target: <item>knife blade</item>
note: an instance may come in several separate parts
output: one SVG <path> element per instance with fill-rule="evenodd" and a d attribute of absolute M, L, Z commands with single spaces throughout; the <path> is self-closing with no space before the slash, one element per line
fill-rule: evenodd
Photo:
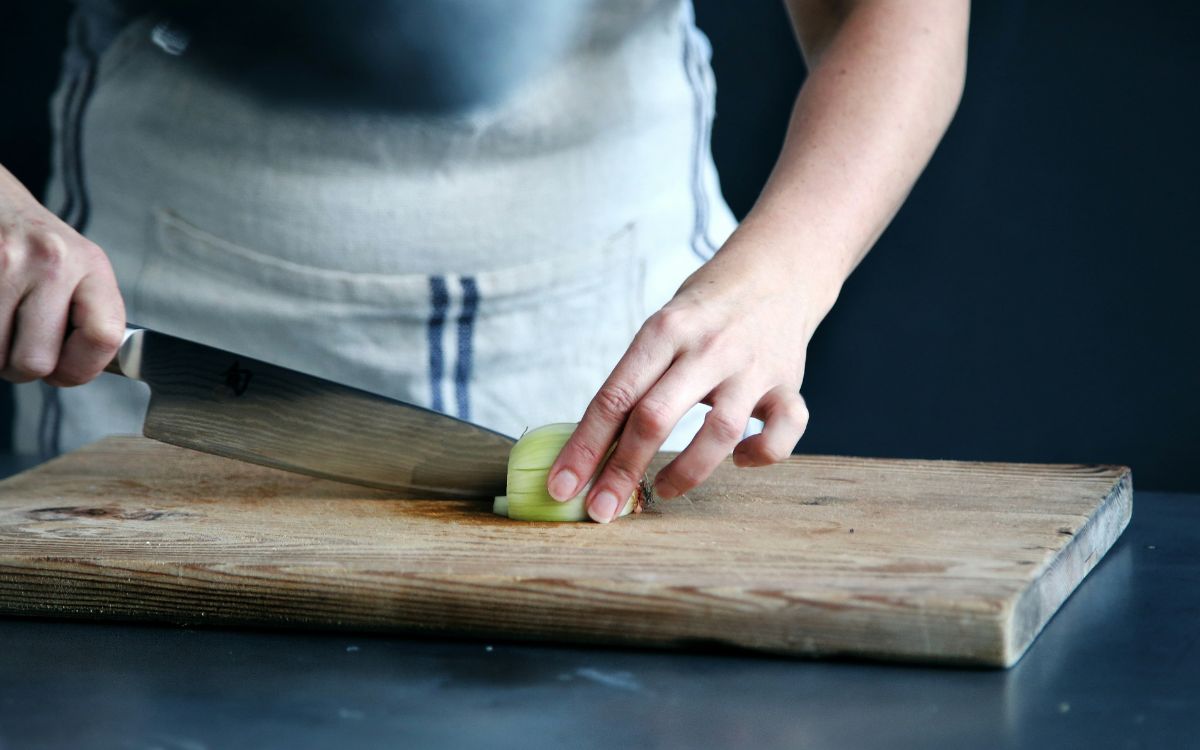
<path fill-rule="evenodd" d="M 504 493 L 508 455 L 515 439 L 434 411 L 236 354 L 143 328 L 128 327 L 120 350 L 105 370 L 147 383 L 152 393 L 142 432 L 148 438 L 209 453 L 313 476 L 391 490 L 408 497 L 492 497 Z"/>

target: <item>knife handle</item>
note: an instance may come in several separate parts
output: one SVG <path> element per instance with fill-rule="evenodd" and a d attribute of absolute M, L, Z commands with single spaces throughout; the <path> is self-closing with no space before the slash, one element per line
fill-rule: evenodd
<path fill-rule="evenodd" d="M 143 346 L 145 333 L 148 333 L 147 329 L 127 325 L 122 343 L 116 354 L 104 369 L 105 372 L 135 379 L 140 379 Z"/>

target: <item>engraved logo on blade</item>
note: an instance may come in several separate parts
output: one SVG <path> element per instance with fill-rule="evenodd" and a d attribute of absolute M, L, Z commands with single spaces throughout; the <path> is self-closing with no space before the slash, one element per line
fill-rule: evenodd
<path fill-rule="evenodd" d="M 245 393 L 252 377 L 252 372 L 245 368 L 241 368 L 239 360 L 234 360 L 233 364 L 225 371 L 225 384 L 232 391 L 234 395 L 239 397 Z"/>

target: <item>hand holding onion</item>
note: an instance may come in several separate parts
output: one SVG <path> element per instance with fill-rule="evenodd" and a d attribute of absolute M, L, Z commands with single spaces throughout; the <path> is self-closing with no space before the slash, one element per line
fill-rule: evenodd
<path fill-rule="evenodd" d="M 800 394 L 807 342 L 837 293 L 815 292 L 821 287 L 795 282 L 804 276 L 769 262 L 746 232 L 731 239 L 715 257 L 688 278 L 672 300 L 644 324 L 625 354 L 592 401 L 548 473 L 547 494 L 562 502 L 583 495 L 587 513 L 595 521 L 608 524 L 626 510 L 629 498 L 636 495 L 651 461 L 680 418 L 698 402 L 713 407 L 692 442 L 657 475 L 652 486 L 657 497 L 672 499 L 700 485 L 731 452 L 736 465 L 743 467 L 772 465 L 788 456 L 807 425 L 808 411 Z M 744 437 L 751 415 L 765 422 L 763 433 Z"/>
<path fill-rule="evenodd" d="M 586 510 L 592 519 L 605 523 L 615 518 L 639 483 L 655 453 L 683 414 L 699 402 L 713 407 L 697 436 L 654 480 L 656 494 L 669 499 L 698 486 L 730 452 L 738 466 L 764 466 L 787 457 L 805 428 L 809 414 L 799 394 L 808 340 L 836 298 L 842 283 L 884 230 L 914 184 L 954 114 L 965 80 L 969 3 L 839 3 L 835 13 L 822 5 L 789 0 L 788 6 L 808 67 L 778 161 L 754 207 L 715 257 L 693 274 L 665 307 L 649 319 L 591 403 L 548 473 L 547 494 L 565 501 L 585 491 Z M 743 438 L 750 415 L 765 421 L 763 433 Z"/>

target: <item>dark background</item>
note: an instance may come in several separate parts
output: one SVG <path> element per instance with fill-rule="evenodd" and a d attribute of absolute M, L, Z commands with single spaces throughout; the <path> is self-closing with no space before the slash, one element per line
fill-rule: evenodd
<path fill-rule="evenodd" d="M 893 225 L 847 284 L 838 305 L 812 342 L 804 391 L 814 417 L 799 451 L 887 456 L 1129 464 L 1141 488 L 1200 491 L 1200 302 L 1195 295 L 1200 268 L 1196 231 L 1200 66 L 1200 5 L 1184 0 L 1137 4 L 1118 2 L 1026 2 L 975 2 L 967 87 L 959 114 L 932 163 Z M 712 39 L 719 90 L 714 146 L 727 198 L 739 216 L 747 210 L 773 161 L 803 69 L 781 3 L 696 0 L 699 23 Z M 46 102 L 56 77 L 68 7 L 59 1 L 3 3 L 0 19 L 0 162 L 39 193 L 48 167 Z"/>

